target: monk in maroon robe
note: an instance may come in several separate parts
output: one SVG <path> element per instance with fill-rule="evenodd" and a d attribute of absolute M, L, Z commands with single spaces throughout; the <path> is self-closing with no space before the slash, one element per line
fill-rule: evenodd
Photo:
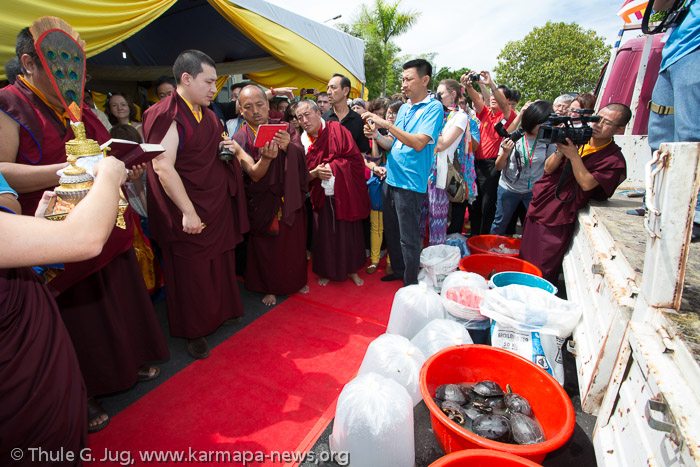
<path fill-rule="evenodd" d="M 256 134 L 262 124 L 279 124 L 282 120 L 270 119 L 268 99 L 260 87 L 251 84 L 241 91 L 238 101 L 242 116 L 247 123 L 232 137 L 242 150 L 235 150 L 243 170 L 250 228 L 245 277 L 246 289 L 266 294 L 261 301 L 268 306 L 276 305 L 276 295 L 289 295 L 298 291 L 307 292 L 306 223 L 306 213 L 304 206 L 309 176 L 302 144 L 295 129 L 287 122 L 285 131 L 279 131 L 271 143 L 259 148 L 255 147 Z"/>
<path fill-rule="evenodd" d="M 590 199 L 605 200 L 612 196 L 615 190 L 626 177 L 626 163 L 619 147 L 613 142 L 613 135 L 622 133 L 631 115 L 629 108 L 622 104 L 610 104 L 599 111 L 601 121 L 592 124 L 593 135 L 589 143 L 579 150 L 568 140 L 569 145 L 557 144 L 557 152 L 551 155 L 545 163 L 545 175 L 533 185 L 533 196 L 529 206 L 521 244 L 520 257 L 540 268 L 545 279 L 556 284 L 560 273 L 562 260 L 571 242 L 578 211 L 588 205 Z"/>
<path fill-rule="evenodd" d="M 324 122 L 313 100 L 302 100 L 298 105 L 296 111 L 297 119 L 306 132 L 305 137 L 307 145 L 307 164 L 311 178 L 310 189 L 314 220 L 312 247 L 312 271 L 320 276 L 319 285 L 326 285 L 329 280 L 344 280 L 349 276 L 359 287 L 364 281 L 357 275 L 357 270 L 365 265 L 366 260 L 364 236 L 362 228 L 362 220 L 368 216 L 370 206 L 364 173 L 364 160 L 349 131 L 337 122 Z"/>
<path fill-rule="evenodd" d="M 3 187 L 4 179 L 0 173 L 0 241 L 6 247 L 0 250 L 0 343 L 0 425 L 0 456 L 3 465 L 82 465 L 79 452 L 87 446 L 87 429 L 86 392 L 75 352 L 50 290 L 28 265 L 82 260 L 98 254 L 113 229 L 119 195 L 119 187 L 126 175 L 124 164 L 113 158 L 106 158 L 96 166 L 97 178 L 90 192 L 62 223 L 11 215 L 21 213 L 21 208 L 13 193 Z M 21 460 L 12 449 L 21 449 Z M 41 447 L 43 454 L 32 450 Z M 82 241 L 72 242 L 79 235 Z"/>
<path fill-rule="evenodd" d="M 152 237 L 162 249 L 166 299 L 171 335 L 188 339 L 187 350 L 195 358 L 207 358 L 210 349 L 204 336 L 214 332 L 222 323 L 232 324 L 239 322 L 243 312 L 235 270 L 235 247 L 248 227 L 243 184 L 240 166 L 237 160 L 223 161 L 217 157 L 224 130 L 223 124 L 208 107 L 216 92 L 216 73 L 213 60 L 201 52 L 189 50 L 180 54 L 174 66 L 178 88 L 170 95 L 145 111 L 143 128 L 146 142 L 162 144 L 166 151 L 154 159 L 147 172 L 149 224 Z"/>
<path fill-rule="evenodd" d="M 49 286 L 57 297 L 58 306 L 75 348 L 87 389 L 89 426 L 91 432 L 105 427 L 110 419 L 93 397 L 127 389 L 140 380 L 147 380 L 157 376 L 160 370 L 145 363 L 168 358 L 169 351 L 143 281 L 132 243 L 134 236 L 131 211 L 125 212 L 126 229 L 115 227 L 101 254 L 90 260 L 65 264 L 65 271 L 50 282 Z M 18 78 L 15 83 L 0 90 L 0 138 L 4 143 L 0 147 L 0 169 L 11 186 L 17 190 L 24 215 L 33 215 L 44 191 L 58 186 L 57 170 L 66 166 L 65 143 L 75 137 L 66 119 L 65 111 L 48 80 L 47 73 L 37 58 L 31 33 L 25 28 L 18 37 L 18 55 L 26 73 Z M 87 112 L 82 114 L 87 137 L 102 143 L 109 139 L 109 134 L 93 113 Z"/>

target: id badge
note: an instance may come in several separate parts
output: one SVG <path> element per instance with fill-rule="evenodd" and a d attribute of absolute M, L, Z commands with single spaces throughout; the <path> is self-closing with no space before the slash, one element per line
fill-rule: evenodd
<path fill-rule="evenodd" d="M 532 190 L 533 183 L 532 182 L 532 177 L 528 178 L 528 189 L 531 190 Z"/>

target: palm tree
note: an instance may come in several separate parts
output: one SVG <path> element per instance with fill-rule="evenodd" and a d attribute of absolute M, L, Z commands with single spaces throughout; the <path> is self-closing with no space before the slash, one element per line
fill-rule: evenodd
<path fill-rule="evenodd" d="M 357 23 L 368 39 L 378 41 L 380 48 L 380 53 L 378 59 L 381 72 L 381 83 L 382 96 L 386 96 L 387 76 L 391 71 L 391 66 L 395 58 L 398 48 L 393 44 L 392 39 L 408 31 L 414 24 L 420 15 L 417 11 L 399 11 L 400 0 L 390 3 L 380 0 L 376 0 L 372 9 L 363 4 Z"/>

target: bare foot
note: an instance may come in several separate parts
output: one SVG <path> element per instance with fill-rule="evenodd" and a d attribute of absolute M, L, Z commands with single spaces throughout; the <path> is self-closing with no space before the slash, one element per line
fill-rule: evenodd
<path fill-rule="evenodd" d="M 318 280 L 318 284 L 322 286 L 326 286 L 329 282 L 330 280 L 327 278 L 320 277 Z"/>
<path fill-rule="evenodd" d="M 309 289 L 308 285 L 304 285 L 298 292 L 304 294 L 305 294 L 309 293 Z"/>
<path fill-rule="evenodd" d="M 363 279 L 359 277 L 360 276 L 356 273 L 351 273 L 353 274 L 348 274 L 348 277 L 358 286 L 362 286 L 364 283 Z"/>
<path fill-rule="evenodd" d="M 268 306 L 272 306 L 276 304 L 276 296 L 272 294 L 268 294 L 263 297 L 262 302 L 264 304 Z"/>

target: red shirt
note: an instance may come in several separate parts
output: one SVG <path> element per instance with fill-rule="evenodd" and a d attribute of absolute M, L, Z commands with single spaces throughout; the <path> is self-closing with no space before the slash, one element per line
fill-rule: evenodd
<path fill-rule="evenodd" d="M 480 134 L 481 140 L 475 155 L 475 159 L 493 159 L 497 157 L 500 144 L 503 138 L 498 135 L 495 129 L 495 124 L 504 118 L 502 112 L 495 112 L 489 107 L 484 105 L 483 109 L 477 116 L 480 121 Z M 515 119 L 516 113 L 511 110 L 510 115 L 504 126 L 506 129 Z"/>

